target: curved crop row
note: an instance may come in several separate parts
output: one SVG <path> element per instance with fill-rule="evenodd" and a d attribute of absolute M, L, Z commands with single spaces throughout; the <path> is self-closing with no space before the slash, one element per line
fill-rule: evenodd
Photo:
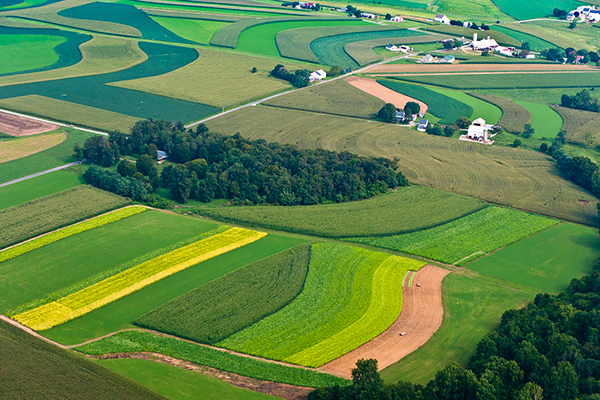
<path fill-rule="evenodd" d="M 264 237 L 266 233 L 247 230 L 240 228 L 233 228 L 225 232 L 170 252 L 138 265 L 61 299 L 13 317 L 17 321 L 36 330 L 46 330 L 83 315 L 132 293 L 160 280 L 187 268 L 245 245 Z"/>
<path fill-rule="evenodd" d="M 410 253 L 453 264 L 462 265 L 473 259 L 521 239 L 536 232 L 557 224 L 557 220 L 508 208 L 494 207 L 489 207 L 468 216 L 441 226 L 426 230 L 407 234 L 383 237 L 361 238 L 348 239 L 353 241 Z"/>
<path fill-rule="evenodd" d="M 369 307 L 363 316 L 345 329 L 325 340 L 311 347 L 284 360 L 288 362 L 313 367 L 318 367 L 349 352 L 379 335 L 389 327 L 398 317 L 402 309 L 402 287 L 404 277 L 408 270 L 417 270 L 424 266 L 424 262 L 393 256 L 383 262 L 375 272 L 372 285 L 372 297 Z"/>
<path fill-rule="evenodd" d="M 506 98 L 498 96 L 488 95 L 473 93 L 468 93 L 472 96 L 481 99 L 497 106 L 502 110 L 502 116 L 499 123 L 506 131 L 514 133 L 519 133 L 523 131 L 524 125 L 531 122 L 532 116 L 530 112 L 524 107 Z"/>
<path fill-rule="evenodd" d="M 398 272 L 398 276 L 393 278 L 386 274 L 386 266 L 373 283 L 376 271 L 396 257 L 360 248 L 330 243 L 318 243 L 313 246 L 309 271 L 303 290 L 299 296 L 286 307 L 264 319 L 218 343 L 218 346 L 242 352 L 280 360 L 290 361 L 305 365 L 319 365 L 335 358 L 356 347 L 380 333 L 386 328 L 379 324 L 369 325 L 379 317 L 373 313 L 381 312 L 380 293 L 373 294 L 382 290 L 386 279 L 393 285 L 401 288 L 404 270 Z M 349 343 L 340 343 L 337 339 L 329 340 L 339 334 L 344 338 L 356 335 Z M 318 352 L 320 356 L 319 361 L 314 361 L 309 358 Z M 397 318 L 397 303 L 390 311 Z M 301 353 L 314 347 L 314 351 L 309 351 L 309 357 Z M 408 262 L 409 268 L 423 265 L 418 262 L 414 265 Z M 318 345 L 325 341 L 324 350 Z M 389 268 L 397 264 L 392 261 Z"/>

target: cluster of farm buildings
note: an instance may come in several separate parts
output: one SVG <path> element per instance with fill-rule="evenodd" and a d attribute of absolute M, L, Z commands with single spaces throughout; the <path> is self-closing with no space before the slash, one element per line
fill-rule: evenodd
<path fill-rule="evenodd" d="M 595 23 L 600 21 L 600 9 L 598 9 L 592 5 L 586 6 L 580 6 L 576 9 L 571 11 L 567 14 L 566 19 L 572 21 L 579 19 L 583 21 L 587 21 Z"/>

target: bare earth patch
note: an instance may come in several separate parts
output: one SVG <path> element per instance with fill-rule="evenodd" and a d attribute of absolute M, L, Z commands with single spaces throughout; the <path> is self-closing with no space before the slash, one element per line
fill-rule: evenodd
<path fill-rule="evenodd" d="M 442 293 L 441 286 L 443 279 L 450 271 L 431 265 L 426 265 L 418 271 L 413 279 L 412 287 L 407 287 L 409 279 L 405 280 L 403 291 L 403 305 L 401 313 L 397 320 L 385 331 L 375 338 L 352 351 L 318 368 L 318 370 L 349 379 L 351 378 L 351 370 L 355 367 L 356 361 L 362 358 L 367 359 L 373 358 L 378 360 L 378 366 L 380 370 L 396 362 L 425 344 L 429 339 L 440 327 L 443 319 Z"/>
<path fill-rule="evenodd" d="M 55 130 L 60 126 L 40 121 L 2 112 L 0 112 L 0 132 L 17 137 L 33 135 L 47 132 Z"/>
<path fill-rule="evenodd" d="M 199 365 L 172 357 L 157 353 L 141 352 L 135 352 L 131 353 L 121 353 L 109 354 L 98 356 L 87 356 L 87 357 L 99 359 L 115 359 L 122 358 L 141 359 L 154 361 L 182 368 L 217 378 L 223 381 L 245 389 L 259 392 L 289 400 L 303 400 L 307 398 L 309 392 L 313 390 L 312 388 L 303 387 L 266 381 L 262 381 L 208 367 Z"/>
<path fill-rule="evenodd" d="M 34 136 L 0 142 L 0 163 L 18 159 L 32 154 L 37 153 L 57 145 L 64 141 L 66 137 L 65 133 L 61 132 L 49 134 L 46 135 Z"/>
<path fill-rule="evenodd" d="M 407 102 L 412 101 L 418 103 L 421 108 L 420 112 L 425 113 L 429 107 L 426 104 L 422 102 L 392 90 L 380 84 L 375 80 L 366 78 L 350 77 L 345 79 L 348 83 L 357 88 L 388 103 L 393 103 L 398 109 L 403 109 Z"/>
<path fill-rule="evenodd" d="M 597 67 L 585 65 L 553 64 L 384 64 L 368 69 L 367 73 L 409 73 L 428 72 L 435 73 L 464 71 L 475 72 L 518 71 L 529 71 L 533 72 L 546 71 L 590 72 L 591 71 L 598 71 Z"/>

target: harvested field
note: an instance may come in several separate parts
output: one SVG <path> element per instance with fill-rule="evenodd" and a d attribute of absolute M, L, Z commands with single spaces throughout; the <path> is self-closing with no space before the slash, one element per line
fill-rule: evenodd
<path fill-rule="evenodd" d="M 27 136 L 43 133 L 58 129 L 58 125 L 48 123 L 32 119 L 11 114 L 0 111 L 0 132 L 16 137 Z"/>
<path fill-rule="evenodd" d="M 428 108 L 427 104 L 405 95 L 390 89 L 380 84 L 375 80 L 366 78 L 350 77 L 345 79 L 351 85 L 361 90 L 382 100 L 386 103 L 393 103 L 398 109 L 403 109 L 407 102 L 411 101 L 416 102 L 420 105 L 422 114 L 426 112 Z"/>
<path fill-rule="evenodd" d="M 426 265 L 417 272 L 411 287 L 408 287 L 408 279 L 404 282 L 403 293 L 403 306 L 401 314 L 391 327 L 375 338 L 352 351 L 320 367 L 320 371 L 339 376 L 347 379 L 351 379 L 351 370 L 356 366 L 356 361 L 362 358 L 367 359 L 373 358 L 377 359 L 379 369 L 386 368 L 422 346 L 441 326 L 444 312 L 442 302 L 442 280 L 450 271 L 431 265 Z M 404 331 L 407 335 L 401 335 Z"/>
<path fill-rule="evenodd" d="M 19 139 L 2 142 L 0 142 L 0 163 L 2 163 L 31 155 L 55 146 L 66 140 L 66 136 L 64 132 L 57 132 L 50 134 Z"/>
<path fill-rule="evenodd" d="M 412 64 L 392 64 L 388 63 L 368 69 L 368 73 L 441 73 L 465 71 L 470 72 L 485 72 L 508 71 L 572 71 L 593 70 L 597 72 L 598 68 L 590 65 L 554 64 L 555 63 L 541 64 L 526 64 L 522 63 L 508 64 Z"/>
<path fill-rule="evenodd" d="M 531 122 L 532 116 L 530 112 L 524 107 L 506 98 L 498 96 L 480 94 L 470 93 L 470 95 L 488 102 L 497 106 L 502 110 L 502 116 L 499 123 L 506 131 L 513 133 L 519 133 L 523 131 L 524 125 Z"/>
<path fill-rule="evenodd" d="M 563 129 L 567 131 L 567 140 L 570 142 L 574 142 L 584 144 L 583 136 L 587 131 L 595 134 L 600 131 L 600 114 L 592 112 L 556 106 L 552 106 L 550 107 L 561 116 L 564 122 Z M 595 136 L 595 145 L 600 144 L 600 137 Z"/>

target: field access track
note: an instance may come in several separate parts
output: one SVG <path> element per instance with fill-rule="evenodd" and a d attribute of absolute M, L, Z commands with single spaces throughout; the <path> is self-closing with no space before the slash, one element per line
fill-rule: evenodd
<path fill-rule="evenodd" d="M 425 344 L 429 339 L 441 326 L 444 312 L 442 302 L 442 280 L 450 271 L 431 265 L 426 265 L 417 272 L 415 278 L 405 279 L 403 290 L 403 307 L 400 315 L 393 325 L 377 337 L 352 351 L 322 366 L 318 370 L 348 379 L 351 379 L 351 371 L 355 366 L 357 360 L 375 358 L 378 362 L 378 366 L 380 370 L 396 362 Z M 412 286 L 408 287 L 409 281 L 412 281 Z M 402 332 L 407 334 L 401 336 Z"/>
<path fill-rule="evenodd" d="M 348 83 L 357 88 L 388 103 L 393 103 L 398 109 L 404 109 L 406 103 L 412 101 L 418 103 L 421 107 L 420 112 L 425 113 L 429 107 L 424 102 L 417 100 L 388 88 L 382 85 L 375 80 L 366 78 L 350 77 L 345 79 Z"/>

